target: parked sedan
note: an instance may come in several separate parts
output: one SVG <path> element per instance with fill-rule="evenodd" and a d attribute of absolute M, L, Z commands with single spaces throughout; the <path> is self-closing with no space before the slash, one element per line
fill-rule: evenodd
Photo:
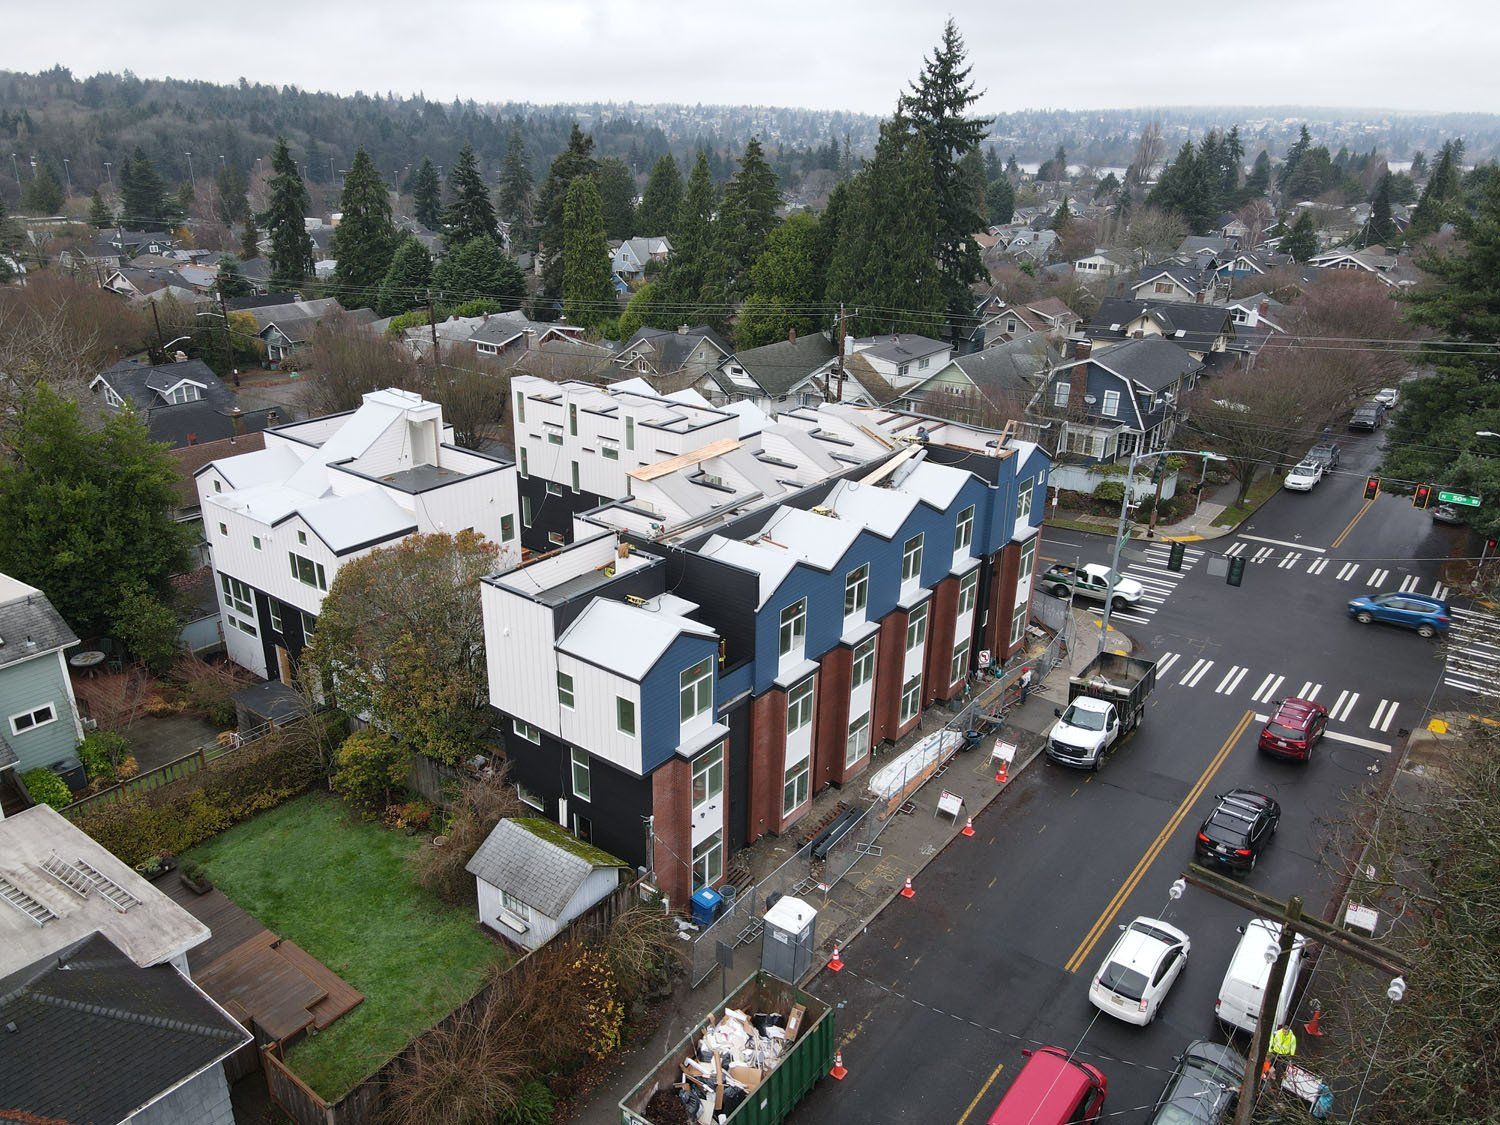
<path fill-rule="evenodd" d="M 1176 927 L 1149 917 L 1139 917 L 1126 926 L 1091 982 L 1089 994 L 1091 1002 L 1102 1011 L 1127 1023 L 1143 1026 L 1154 1020 L 1165 997 L 1185 965 L 1191 945 L 1188 935 Z"/>
<path fill-rule="evenodd" d="M 1239 1086 L 1248 1064 L 1246 1059 L 1230 1047 L 1205 1040 L 1195 1040 L 1177 1058 L 1177 1066 L 1157 1101 L 1150 1125 L 1217 1125 L 1226 1120 L 1237 1101 Z"/>
<path fill-rule="evenodd" d="M 1284 480 L 1284 487 L 1289 490 L 1309 492 L 1323 479 L 1324 467 L 1321 461 L 1309 458 L 1297 464 L 1287 475 Z"/>
<path fill-rule="evenodd" d="M 1374 596 L 1363 596 L 1352 599 L 1348 604 L 1348 614 L 1363 625 L 1377 621 L 1413 629 L 1421 636 L 1428 638 L 1448 630 L 1450 620 L 1448 603 L 1440 599 L 1414 593 L 1387 593 Z"/>
<path fill-rule="evenodd" d="M 1448 504 L 1440 504 L 1431 509 L 1431 518 L 1434 523 L 1456 526 L 1462 526 L 1466 523 L 1466 519 L 1456 506 Z"/>
<path fill-rule="evenodd" d="M 1279 803 L 1269 796 L 1247 788 L 1235 788 L 1217 797 L 1214 808 L 1201 826 L 1196 836 L 1195 851 L 1197 858 L 1211 865 L 1216 864 L 1238 871 L 1253 871 L 1260 854 L 1273 838 L 1277 830 L 1281 813 Z"/>
<path fill-rule="evenodd" d="M 1375 396 L 1374 401 L 1381 403 L 1387 409 L 1393 409 L 1398 405 L 1399 399 L 1399 391 L 1395 388 L 1382 388 Z"/>
<path fill-rule="evenodd" d="M 1319 741 L 1325 732 L 1329 716 L 1327 708 L 1313 700 L 1289 697 L 1279 703 L 1276 710 L 1259 734 L 1258 748 L 1275 756 L 1295 760 L 1309 760 L 1313 746 Z"/>

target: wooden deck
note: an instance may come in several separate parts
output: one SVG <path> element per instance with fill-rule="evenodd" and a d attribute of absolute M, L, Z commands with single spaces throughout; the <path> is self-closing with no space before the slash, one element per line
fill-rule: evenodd
<path fill-rule="evenodd" d="M 237 1018 L 254 1021 L 264 1036 L 286 1046 L 311 1027 L 324 1028 L 363 1001 L 363 995 L 294 943 L 277 936 L 216 888 L 201 897 L 184 887 L 174 873 L 159 881 L 157 886 L 211 929 L 211 939 L 191 952 L 189 963 L 193 981 Z"/>

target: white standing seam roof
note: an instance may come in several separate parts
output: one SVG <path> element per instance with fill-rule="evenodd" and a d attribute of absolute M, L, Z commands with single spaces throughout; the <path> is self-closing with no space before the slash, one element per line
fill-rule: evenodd
<path fill-rule="evenodd" d="M 326 499 L 299 509 L 300 516 L 336 554 L 349 550 L 362 544 L 416 531 L 418 526 L 413 514 L 400 507 L 384 490 L 371 489 Z"/>
<path fill-rule="evenodd" d="M 860 524 L 796 508 L 782 507 L 763 528 L 764 533 L 773 542 L 767 546 L 779 545 L 802 560 L 825 571 L 830 571 L 848 551 L 863 528 Z"/>
<path fill-rule="evenodd" d="M 923 460 L 915 465 L 901 480 L 896 490 L 916 496 L 939 509 L 947 509 L 954 501 L 964 485 L 973 476 L 968 471 Z"/>
<path fill-rule="evenodd" d="M 558 639 L 556 646 L 559 651 L 600 666 L 636 682 L 641 681 L 675 640 L 685 634 L 716 640 L 718 635 L 707 626 L 660 608 L 654 610 L 604 598 L 595 598 Z"/>
<path fill-rule="evenodd" d="M 234 489 L 246 489 L 275 482 L 284 481 L 301 467 L 303 461 L 286 446 L 279 443 L 259 450 L 216 460 L 210 463 Z"/>
<path fill-rule="evenodd" d="M 765 545 L 732 540 L 716 534 L 710 537 L 699 550 L 699 554 L 717 558 L 755 573 L 759 576 L 758 607 L 763 605 L 781 584 L 799 560 L 788 552 Z"/>
<path fill-rule="evenodd" d="M 825 502 L 842 519 L 866 526 L 886 539 L 894 538 L 918 503 L 917 495 L 897 490 L 845 480 L 836 485 Z"/>

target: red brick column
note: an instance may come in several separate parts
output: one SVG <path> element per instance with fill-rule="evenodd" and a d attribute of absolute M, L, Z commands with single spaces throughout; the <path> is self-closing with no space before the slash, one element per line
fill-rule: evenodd
<path fill-rule="evenodd" d="M 1007 658 L 1024 645 L 1024 637 L 1020 644 L 1013 645 L 1009 643 L 1011 619 L 1016 607 L 1016 585 L 1019 578 L 1020 544 L 1009 543 L 997 553 L 998 573 L 998 596 L 1001 604 L 994 651 L 1000 660 Z"/>
<path fill-rule="evenodd" d="M 904 610 L 897 609 L 886 615 L 880 622 L 872 700 L 872 748 L 882 741 L 896 739 L 896 735 L 904 663 L 907 614 Z"/>
<path fill-rule="evenodd" d="M 751 729 L 750 735 L 749 822 L 747 828 L 747 843 L 752 843 L 763 835 L 779 831 L 781 824 L 780 816 L 785 763 L 787 694 L 779 688 L 772 688 L 752 701 L 750 709 Z"/>
<path fill-rule="evenodd" d="M 853 650 L 843 645 L 837 645 L 821 658 L 816 701 L 816 721 L 810 789 L 815 794 L 831 784 L 842 784 L 844 780 L 844 760 L 849 718 L 849 701 Z"/>
<path fill-rule="evenodd" d="M 692 893 L 691 792 L 691 768 L 685 760 L 674 757 L 652 773 L 652 810 L 655 841 L 654 859 L 659 887 L 674 905 L 685 906 Z"/>
<path fill-rule="evenodd" d="M 959 580 L 951 576 L 944 579 L 935 587 L 929 603 L 929 619 L 922 706 L 928 706 L 937 700 L 949 700 L 957 691 L 949 682 L 953 648 L 955 643 Z"/>

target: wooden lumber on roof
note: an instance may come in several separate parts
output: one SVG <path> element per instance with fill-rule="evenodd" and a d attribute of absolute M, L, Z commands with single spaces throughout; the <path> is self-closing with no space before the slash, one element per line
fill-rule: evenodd
<path fill-rule="evenodd" d="M 728 453 L 740 448 L 741 442 L 736 438 L 727 438 L 711 442 L 699 448 L 664 460 L 651 465 L 643 466 L 630 471 L 628 475 L 634 479 L 645 482 L 653 480 L 679 470 Z"/>

